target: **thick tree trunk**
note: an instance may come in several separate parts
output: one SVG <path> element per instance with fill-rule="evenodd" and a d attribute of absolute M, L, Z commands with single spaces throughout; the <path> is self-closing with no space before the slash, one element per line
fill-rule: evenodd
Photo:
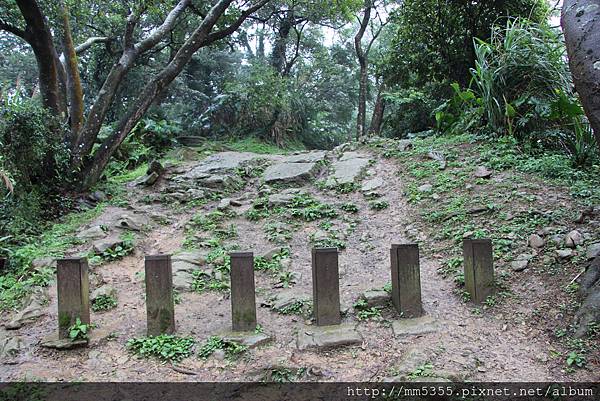
<path fill-rule="evenodd" d="M 213 27 L 232 2 L 234 0 L 221 0 L 213 6 L 200 25 L 181 47 L 172 61 L 146 85 L 142 92 L 119 122 L 115 133 L 105 140 L 92 159 L 86 164 L 81 177 L 84 189 L 91 187 L 97 182 L 112 155 L 152 104 L 154 100 L 176 77 L 199 48 L 208 44 L 206 41 Z"/>
<path fill-rule="evenodd" d="M 24 38 L 31 46 L 35 56 L 38 68 L 39 82 L 39 87 L 42 97 L 44 106 L 48 108 L 58 115 L 64 112 L 62 105 L 58 79 L 58 68 L 55 48 L 52 35 L 46 20 L 36 0 L 16 0 L 17 5 L 26 22 L 26 27 L 24 33 Z"/>
<path fill-rule="evenodd" d="M 593 130 L 597 145 L 600 149 L 600 0 L 565 0 L 563 4 L 561 23 L 564 32 L 570 67 L 576 89 L 579 95 L 586 114 Z"/>
<path fill-rule="evenodd" d="M 69 118 L 71 130 L 71 141 L 68 142 L 72 144 L 82 126 L 84 115 L 83 93 L 78 66 L 78 60 L 72 37 L 70 25 L 68 8 L 63 4 L 62 8 L 63 26 L 63 43 L 65 59 L 64 65 L 66 76 L 66 90 L 68 98 Z"/>
<path fill-rule="evenodd" d="M 375 103 L 372 117 L 369 130 L 369 135 L 380 135 L 382 126 L 384 113 L 385 109 L 385 103 L 383 97 L 384 85 L 383 83 L 379 85 L 377 97 Z"/>
<path fill-rule="evenodd" d="M 283 74 L 286 63 L 286 56 L 287 44 L 290 33 L 293 26 L 294 18 L 293 10 L 289 10 L 280 22 L 277 38 L 273 47 L 271 58 L 271 65 L 279 74 Z"/>

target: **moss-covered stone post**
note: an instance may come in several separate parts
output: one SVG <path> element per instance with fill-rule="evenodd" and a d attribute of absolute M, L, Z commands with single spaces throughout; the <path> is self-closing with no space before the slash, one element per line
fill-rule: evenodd
<path fill-rule="evenodd" d="M 479 303 L 485 301 L 487 297 L 493 294 L 494 290 L 494 280 L 493 257 L 492 241 L 489 239 L 465 239 L 463 243 L 464 267 L 465 288 L 474 302 Z"/>
<path fill-rule="evenodd" d="M 254 331 L 257 325 L 255 293 L 254 264 L 254 260 L 253 253 L 249 252 L 243 253 L 230 253 L 231 263 L 231 270 L 230 274 L 231 282 L 232 331 Z"/>
<path fill-rule="evenodd" d="M 312 250 L 312 268 L 313 290 L 313 308 L 317 326 L 339 325 L 341 321 L 340 304 L 339 283 L 338 248 L 319 248 Z"/>
<path fill-rule="evenodd" d="M 419 249 L 417 244 L 393 244 L 391 248 L 391 268 L 392 290 L 392 301 L 395 308 L 403 317 L 410 318 L 418 317 L 423 314 L 421 294 L 420 272 Z"/>

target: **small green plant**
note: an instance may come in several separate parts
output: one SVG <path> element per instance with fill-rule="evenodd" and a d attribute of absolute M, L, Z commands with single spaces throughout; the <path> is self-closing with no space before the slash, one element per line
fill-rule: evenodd
<path fill-rule="evenodd" d="M 359 211 L 359 207 L 355 204 L 350 202 L 348 203 L 341 204 L 339 208 L 344 211 L 350 213 L 356 213 Z"/>
<path fill-rule="evenodd" d="M 373 201 L 369 202 L 369 206 L 372 210 L 376 210 L 378 211 L 386 209 L 389 207 L 389 202 L 382 200 L 378 200 L 380 201 Z"/>
<path fill-rule="evenodd" d="M 229 341 L 217 336 L 212 336 L 206 341 L 198 351 L 198 356 L 203 359 L 210 357 L 215 351 L 219 350 L 223 350 L 227 359 L 235 359 L 237 358 L 248 349 L 248 347 L 233 341 Z"/>
<path fill-rule="evenodd" d="M 358 320 L 363 321 L 361 320 L 377 319 L 381 318 L 381 308 L 375 307 L 369 307 L 367 302 L 364 298 L 360 298 L 355 302 L 353 306 L 357 313 L 356 315 Z"/>
<path fill-rule="evenodd" d="M 306 300 L 296 300 L 281 308 L 277 308 L 273 307 L 272 309 L 278 313 L 284 315 L 309 315 L 311 311 L 311 305 L 310 301 Z"/>
<path fill-rule="evenodd" d="M 87 340 L 89 337 L 89 332 L 91 329 L 91 325 L 83 323 L 78 317 L 75 323 L 68 328 L 69 333 L 69 337 L 72 341 L 81 340 Z"/>
<path fill-rule="evenodd" d="M 113 296 L 107 294 L 103 294 L 96 297 L 92 303 L 92 310 L 96 312 L 104 311 L 115 308 L 117 305 L 117 299 Z"/>
<path fill-rule="evenodd" d="M 313 198 L 308 194 L 300 194 L 295 196 L 291 203 L 289 205 L 289 212 L 291 216 L 308 222 L 326 218 L 334 218 L 338 216 L 338 214 L 331 205 L 321 203 L 317 200 Z"/>
<path fill-rule="evenodd" d="M 581 354 L 575 351 L 571 351 L 567 356 L 566 362 L 567 366 L 571 367 L 575 367 L 582 368 L 586 366 L 587 362 L 585 357 Z"/>
<path fill-rule="evenodd" d="M 196 341 L 191 337 L 178 337 L 178 336 L 162 334 L 158 336 L 139 337 L 128 340 L 126 345 L 129 350 L 138 355 L 144 357 L 155 357 L 164 362 L 177 362 L 191 355 L 193 347 Z"/>
<path fill-rule="evenodd" d="M 357 183 L 351 182 L 347 183 L 342 183 L 338 184 L 333 187 L 334 191 L 339 194 L 348 194 L 354 192 L 359 189 L 360 186 Z"/>
<path fill-rule="evenodd" d="M 302 377 L 306 373 L 307 369 L 303 368 L 296 369 L 279 367 L 277 368 L 272 368 L 266 373 L 264 381 L 270 381 L 278 383 L 285 383 L 292 382 Z"/>
<path fill-rule="evenodd" d="M 420 377 L 428 377 L 433 375 L 433 365 L 429 363 L 420 366 L 416 368 L 411 372 L 410 372 L 408 376 L 411 380 Z"/>

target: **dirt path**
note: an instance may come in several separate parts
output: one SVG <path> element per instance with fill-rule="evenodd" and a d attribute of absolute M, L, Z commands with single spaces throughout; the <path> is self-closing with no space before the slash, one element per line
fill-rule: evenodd
<path fill-rule="evenodd" d="M 454 380 L 503 381 L 555 381 L 592 378 L 567 375 L 547 364 L 549 349 L 546 336 L 525 325 L 515 323 L 514 316 L 498 311 L 476 315 L 472 313 L 473 305 L 463 302 L 453 292 L 454 284 L 436 273 L 444 258 L 428 251 L 428 238 L 421 243 L 421 270 L 422 296 L 425 312 L 439 322 L 439 331 L 425 335 L 395 338 L 389 321 L 397 318 L 392 308 L 385 309 L 381 320 L 357 321 L 351 307 L 362 292 L 383 287 L 389 280 L 389 249 L 391 244 L 407 242 L 404 228 L 421 218 L 417 210 L 407 204 L 398 170 L 403 166 L 372 154 L 375 164 L 369 168 L 371 175 L 384 179 L 383 198 L 391 205 L 383 211 L 371 210 L 365 197 L 358 191 L 345 195 L 320 190 L 311 184 L 302 188 L 325 203 L 354 202 L 361 210 L 353 217 L 359 224 L 347 240 L 347 249 L 340 253 L 340 286 L 342 309 L 350 310 L 343 322 L 356 324 L 365 341 L 361 346 L 342 348 L 324 352 L 300 351 L 296 348 L 296 333 L 307 328 L 304 317 L 278 314 L 265 307 L 258 307 L 257 317 L 265 332 L 276 337 L 271 344 L 250 350 L 237 361 L 219 360 L 213 357 L 203 360 L 193 356 L 183 361 L 182 365 L 198 374 L 192 376 L 179 373 L 155 360 L 139 359 L 127 352 L 125 344 L 128 339 L 145 334 L 145 308 L 142 272 L 144 254 L 177 252 L 183 245 L 185 224 L 197 211 L 216 208 L 216 202 L 179 213 L 166 205 L 147 205 L 135 203 L 133 208 L 162 213 L 170 224 L 157 226 L 138 243 L 135 253 L 119 261 L 105 264 L 95 268 L 106 283 L 115 287 L 119 295 L 118 308 L 102 313 L 92 313 L 92 321 L 97 324 L 89 348 L 67 351 L 50 351 L 36 345 L 45 337 L 56 331 L 56 287 L 50 287 L 51 300 L 47 316 L 18 330 L 26 345 L 26 351 L 1 369 L 0 381 L 30 379 L 54 381 L 228 381 L 259 380 L 268 372 L 279 367 L 302 370 L 301 380 L 344 381 L 362 381 L 414 375 L 417 369 L 424 368 L 427 375 Z M 176 310 L 178 334 L 194 336 L 200 345 L 206 338 L 228 329 L 230 322 L 230 303 L 226 294 L 211 292 L 203 293 L 183 292 Z M 291 250 L 291 269 L 296 275 L 295 293 L 310 296 L 312 292 L 309 235 L 318 229 L 318 222 L 304 224 L 294 231 L 288 246 Z M 230 241 L 259 255 L 275 247 L 265 237 L 263 227 L 267 222 L 253 222 L 239 216 L 230 222 L 237 226 L 238 238 Z M 257 276 L 257 306 L 274 294 L 287 290 L 274 287 L 273 279 L 260 271 Z M 248 187 L 232 198 L 243 194 L 250 199 L 255 198 L 257 187 Z M 335 225 L 346 229 L 349 223 L 336 219 Z M 528 294 L 518 294 L 514 302 L 518 303 Z M 131 198 L 140 198 L 144 193 L 134 193 Z"/>

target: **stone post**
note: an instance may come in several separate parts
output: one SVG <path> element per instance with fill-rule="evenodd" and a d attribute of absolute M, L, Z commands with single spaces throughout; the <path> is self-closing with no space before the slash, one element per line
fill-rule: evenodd
<path fill-rule="evenodd" d="M 90 324 L 89 293 L 88 262 L 86 258 L 67 258 L 57 260 L 57 286 L 58 308 L 59 334 L 59 339 L 64 339 L 69 338 L 69 327 L 76 323 L 78 317 L 83 324 Z"/>
<path fill-rule="evenodd" d="M 494 290 L 494 279 L 493 260 L 492 241 L 489 239 L 465 239 L 463 243 L 464 267 L 465 288 L 475 303 L 482 303 Z"/>
<path fill-rule="evenodd" d="M 393 304 L 396 309 L 403 317 L 412 318 L 418 317 L 423 314 L 421 294 L 419 251 L 418 245 L 414 244 L 393 244 L 390 251 L 391 257 L 392 300 Z"/>
<path fill-rule="evenodd" d="M 341 323 L 339 284 L 338 252 L 337 248 L 312 249 L 312 267 L 313 289 L 313 307 L 316 324 L 320 326 L 337 325 Z"/>
<path fill-rule="evenodd" d="M 254 331 L 257 325 L 256 312 L 255 290 L 254 269 L 254 262 L 253 253 L 230 253 L 231 263 L 231 270 L 230 274 L 231 282 L 232 331 Z"/>
<path fill-rule="evenodd" d="M 147 317 L 147 334 L 150 336 L 155 336 L 163 334 L 171 334 L 175 332 L 174 304 L 173 293 L 171 255 L 145 256 L 145 275 L 146 295 Z"/>

